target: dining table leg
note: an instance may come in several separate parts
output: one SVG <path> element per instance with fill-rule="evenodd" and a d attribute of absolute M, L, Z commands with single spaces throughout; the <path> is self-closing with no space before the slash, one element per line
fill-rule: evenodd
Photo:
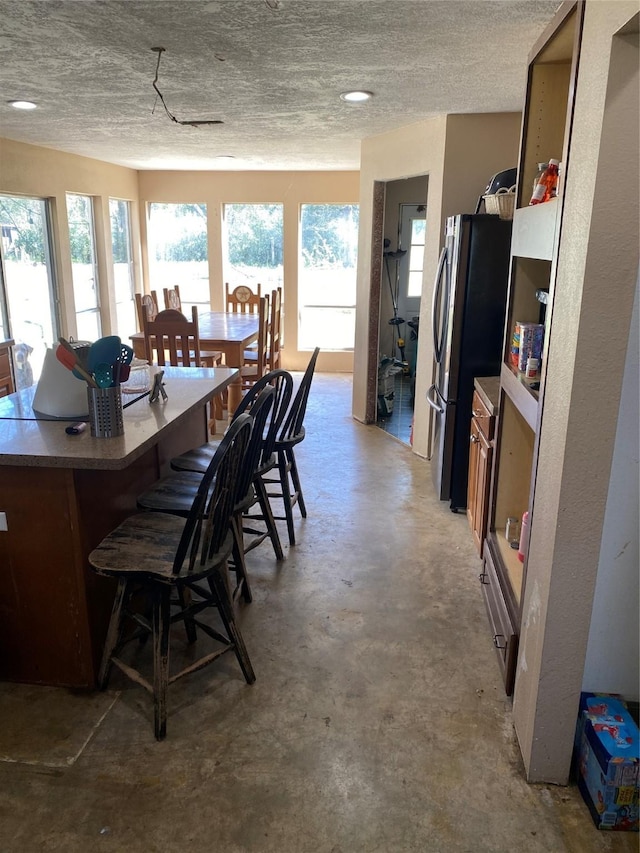
<path fill-rule="evenodd" d="M 238 371 L 237 375 L 228 386 L 228 418 L 231 419 L 235 411 L 242 399 L 242 383 L 241 368 L 243 356 L 243 349 L 234 347 L 227 354 L 227 366 L 233 367 L 237 367 Z"/>

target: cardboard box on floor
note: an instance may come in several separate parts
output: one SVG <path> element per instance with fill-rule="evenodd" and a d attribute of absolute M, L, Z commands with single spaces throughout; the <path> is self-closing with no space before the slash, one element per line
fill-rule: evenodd
<path fill-rule="evenodd" d="M 582 693 L 576 737 L 577 778 L 578 786 L 587 805 L 597 828 L 621 831 L 639 831 L 639 797 L 640 739 L 637 725 L 620 699 L 609 695 Z"/>

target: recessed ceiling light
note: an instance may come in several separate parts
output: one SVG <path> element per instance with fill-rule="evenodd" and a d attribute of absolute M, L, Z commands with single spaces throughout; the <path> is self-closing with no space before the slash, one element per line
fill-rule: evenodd
<path fill-rule="evenodd" d="M 372 92 L 359 90 L 355 91 L 344 92 L 340 94 L 340 98 L 345 101 L 351 103 L 360 103 L 368 100 L 372 98 L 373 94 Z"/>
<path fill-rule="evenodd" d="M 34 102 L 22 100 L 15 100 L 11 101 L 8 101 L 9 105 L 17 109 L 24 110 L 32 110 L 37 108 L 37 106 Z"/>

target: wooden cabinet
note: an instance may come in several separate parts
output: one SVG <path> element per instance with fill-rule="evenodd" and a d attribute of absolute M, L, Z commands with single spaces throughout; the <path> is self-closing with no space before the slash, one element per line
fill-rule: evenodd
<path fill-rule="evenodd" d="M 14 343 L 13 339 L 0 342 L 0 397 L 6 396 L 14 392 L 15 388 L 13 374 L 13 368 L 11 352 L 11 347 Z"/>
<path fill-rule="evenodd" d="M 508 545 L 505 534 L 507 517 L 520 518 L 528 510 L 530 526 L 535 524 L 534 500 L 539 426 L 543 406 L 546 371 L 545 355 L 552 320 L 555 268 L 562 223 L 563 183 L 561 179 L 557 198 L 543 204 L 528 206 L 538 163 L 554 158 L 560 160 L 565 171 L 569 156 L 571 125 L 583 12 L 583 2 L 564 2 L 530 54 L 518 173 L 518 188 L 513 223 L 509 285 L 492 476 L 489 501 L 489 522 L 483 553 L 482 588 L 507 693 L 512 692 L 515 674 L 515 652 L 521 615 L 522 594 L 526 580 L 526 565 Z M 511 363 L 510 354 L 515 323 L 543 323 L 545 331 L 540 373 L 532 382 Z"/>
<path fill-rule="evenodd" d="M 493 438 L 495 423 L 494 415 L 476 389 L 473 396 L 470 435 L 468 488 L 467 501 L 467 514 L 475 546 L 480 556 L 482 556 L 488 521 L 490 476 L 493 457 Z"/>
<path fill-rule="evenodd" d="M 518 644 L 518 635 L 517 622 L 514 618 L 513 611 L 508 602 L 509 590 L 503 588 L 501 579 L 497 568 L 500 564 L 500 557 L 494 552 L 495 543 L 487 543 L 483 556 L 483 569 L 479 578 L 490 624 L 492 639 L 505 685 L 505 691 L 508 696 L 513 692 Z"/>

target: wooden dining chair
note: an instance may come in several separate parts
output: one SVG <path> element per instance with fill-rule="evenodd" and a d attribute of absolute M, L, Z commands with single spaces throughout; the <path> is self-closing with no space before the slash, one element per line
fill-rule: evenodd
<path fill-rule="evenodd" d="M 269 309 L 270 301 L 269 296 L 260 297 L 260 303 L 258 316 L 259 324 L 257 343 L 255 350 L 245 350 L 243 364 L 241 368 L 242 388 L 247 390 L 256 382 L 262 378 L 267 371 L 267 364 L 269 333 Z"/>
<path fill-rule="evenodd" d="M 160 366 L 170 365 L 188 367 L 213 367 L 221 363 L 223 353 L 216 351 L 202 351 L 200 345 L 197 308 L 193 306 L 191 320 L 175 309 L 166 309 L 158 313 L 153 321 L 144 317 L 143 330 L 144 334 L 145 356 L 147 360 Z"/>
<path fill-rule="evenodd" d="M 177 285 L 172 288 L 163 288 L 164 301 L 165 309 L 173 309 L 182 312 L 182 307 L 179 286 Z"/>
<path fill-rule="evenodd" d="M 228 565 L 233 549 L 233 513 L 237 503 L 240 475 L 252 432 L 252 417 L 245 413 L 231 424 L 199 484 L 186 518 L 151 512 L 137 513 L 126 519 L 89 554 L 88 563 L 97 574 L 117 579 L 118 584 L 98 678 L 99 687 L 105 690 L 113 664 L 153 695 L 154 703 L 154 731 L 158 741 L 166 736 L 168 686 L 179 678 L 197 671 L 230 650 L 234 652 L 247 683 L 254 683 L 255 675 L 235 615 L 229 592 Z M 182 670 L 170 675 L 170 627 L 179 622 L 184 624 L 188 643 L 195 646 L 198 630 L 215 641 L 216 647 L 190 656 Z M 133 641 L 145 641 L 150 635 L 153 641 L 153 675 L 149 679 L 138 669 L 137 656 L 125 657 L 122 651 Z M 223 627 L 218 630 L 203 620 L 201 613 L 212 608 L 217 610 Z"/>
<path fill-rule="evenodd" d="M 144 330 L 144 320 L 145 316 L 149 320 L 154 320 L 159 311 L 156 291 L 152 291 L 148 294 L 144 294 L 136 293 L 135 296 L 137 316 L 140 331 Z"/>
<path fill-rule="evenodd" d="M 253 501 L 243 512 L 244 549 L 245 554 L 257 546 L 268 537 L 271 541 L 276 559 L 283 560 L 284 556 L 279 536 L 268 497 L 264 478 L 278 465 L 275 444 L 288 411 L 293 391 L 293 379 L 290 373 L 281 369 L 267 373 L 247 392 L 233 415 L 232 420 L 246 411 L 252 411 L 255 402 L 264 388 L 271 386 L 275 389 L 274 403 L 263 436 L 262 455 L 253 480 Z M 204 474 L 220 442 L 210 441 L 171 459 L 171 469 L 180 472 L 196 472 Z M 263 521 L 264 529 L 256 529 L 255 520 Z M 260 513 L 249 514 L 253 507 L 258 507 Z"/>
<path fill-rule="evenodd" d="M 225 282 L 226 300 L 226 310 L 235 313 L 249 313 L 258 314 L 259 312 L 261 293 L 261 285 L 258 284 L 256 293 L 249 287 L 245 285 L 240 285 L 231 290 L 229 284 Z"/>
<path fill-rule="evenodd" d="M 267 355 L 268 369 L 273 370 L 279 369 L 281 364 L 281 332 L 282 310 L 282 288 L 273 289 L 271 296 L 269 331 L 268 351 Z"/>

